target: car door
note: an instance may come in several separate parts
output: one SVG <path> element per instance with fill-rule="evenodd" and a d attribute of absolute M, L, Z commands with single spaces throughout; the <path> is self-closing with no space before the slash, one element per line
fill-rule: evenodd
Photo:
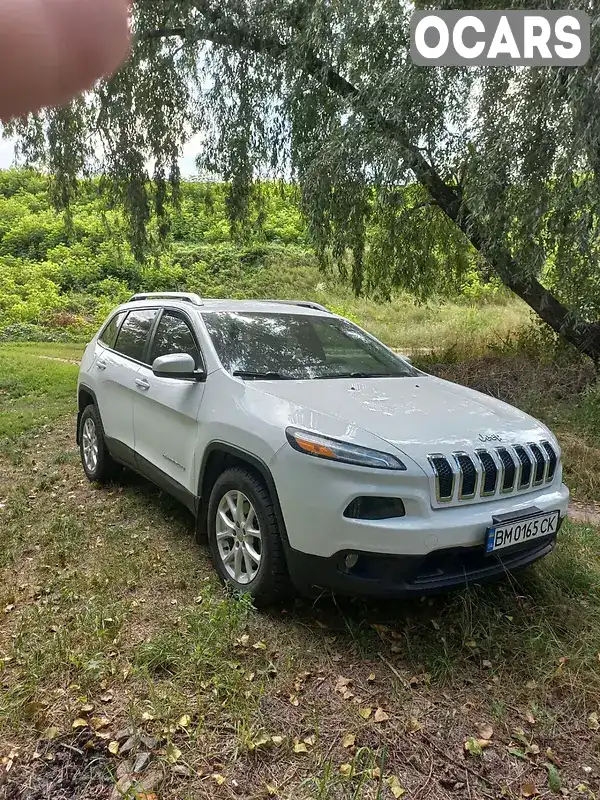
<path fill-rule="evenodd" d="M 177 495 L 180 490 L 191 495 L 196 495 L 196 487 L 192 485 L 194 477 L 194 460 L 198 435 L 198 415 L 204 391 L 204 383 L 188 379 L 158 377 L 152 372 L 151 365 L 156 357 L 176 353 L 186 353 L 193 356 L 197 369 L 204 369 L 203 357 L 190 318 L 180 310 L 164 309 L 153 335 L 147 363 L 141 366 L 138 375 L 138 384 L 134 401 L 135 450 L 138 467 Z"/>
<path fill-rule="evenodd" d="M 107 326 L 105 340 L 101 340 L 93 368 L 96 375 L 95 392 L 106 438 L 110 450 L 116 457 L 128 462 L 134 462 L 134 444 L 133 405 L 139 368 L 146 355 L 152 328 L 158 313 L 158 309 L 137 309 L 122 313 L 127 315 L 120 322 L 113 342 L 112 334 Z"/>

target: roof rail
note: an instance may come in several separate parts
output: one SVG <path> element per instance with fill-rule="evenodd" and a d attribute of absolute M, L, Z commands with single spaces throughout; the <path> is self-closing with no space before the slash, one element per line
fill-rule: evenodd
<path fill-rule="evenodd" d="M 128 302 L 152 299 L 169 299 L 189 302 L 195 305 L 203 305 L 202 299 L 197 293 L 179 292 L 152 292 L 148 293 L 139 293 L 132 296 Z"/>
<path fill-rule="evenodd" d="M 322 305 L 318 303 L 310 301 L 306 301 L 298 300 L 300 301 L 288 300 L 275 300 L 269 299 L 267 300 L 260 300 L 256 302 L 260 302 L 271 303 L 275 304 L 292 305 L 309 308 L 327 313 L 332 313 L 329 309 Z"/>

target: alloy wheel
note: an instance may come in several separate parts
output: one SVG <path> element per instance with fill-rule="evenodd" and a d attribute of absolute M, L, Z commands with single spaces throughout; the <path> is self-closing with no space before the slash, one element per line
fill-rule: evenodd
<path fill-rule="evenodd" d="M 96 426 L 93 419 L 89 417 L 85 420 L 82 433 L 83 458 L 85 466 L 89 473 L 94 473 L 97 467 L 98 461 L 98 454 L 99 446 Z"/>
<path fill-rule="evenodd" d="M 229 576 L 239 584 L 246 585 L 251 583 L 258 573 L 262 556 L 262 535 L 259 522 L 253 505 L 247 496 L 239 490 L 230 490 L 224 494 L 219 503 L 216 514 L 216 537 L 218 553 Z"/>

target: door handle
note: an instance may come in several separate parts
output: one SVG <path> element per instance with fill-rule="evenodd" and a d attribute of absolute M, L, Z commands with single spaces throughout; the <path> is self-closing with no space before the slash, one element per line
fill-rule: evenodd
<path fill-rule="evenodd" d="M 143 391 L 147 391 L 150 387 L 150 385 L 148 381 L 147 380 L 139 378 L 135 380 L 135 384 L 139 389 Z"/>
<path fill-rule="evenodd" d="M 105 361 L 103 360 L 98 360 L 97 359 L 96 364 L 97 369 L 102 370 L 102 371 L 106 369 L 107 365 Z"/>

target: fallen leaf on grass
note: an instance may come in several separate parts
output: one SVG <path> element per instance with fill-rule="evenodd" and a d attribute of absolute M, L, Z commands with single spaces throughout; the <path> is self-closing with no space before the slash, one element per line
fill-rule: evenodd
<path fill-rule="evenodd" d="M 277 793 L 277 788 L 275 785 L 267 783 L 266 785 L 267 793 L 271 796 L 275 796 Z"/>
<path fill-rule="evenodd" d="M 88 723 L 88 721 L 82 718 L 78 718 L 74 720 L 72 724 L 72 728 L 75 729 L 87 727 Z"/>
<path fill-rule="evenodd" d="M 376 678 L 375 673 L 371 672 L 373 673 L 370 673 L 367 679 L 368 682 L 374 682 Z"/>
<path fill-rule="evenodd" d="M 303 742 L 299 742 L 295 744 L 293 749 L 295 753 L 299 754 L 304 753 L 308 753 L 308 749 L 305 743 Z"/>
<path fill-rule="evenodd" d="M 289 700 L 290 704 L 296 707 L 299 705 L 299 701 L 297 695 L 290 695 Z"/>
<path fill-rule="evenodd" d="M 538 793 L 536 786 L 531 781 L 527 781 L 522 787 L 521 792 L 524 797 L 528 798 L 536 796 Z"/>
<path fill-rule="evenodd" d="M 347 690 L 347 686 L 351 683 L 351 679 L 343 676 L 339 676 L 335 687 L 335 691 L 343 694 Z"/>
<path fill-rule="evenodd" d="M 345 735 L 342 741 L 342 746 L 345 748 L 349 748 L 354 746 L 355 742 L 355 734 L 350 733 Z"/>
<path fill-rule="evenodd" d="M 484 749 L 490 745 L 490 740 L 482 738 L 469 737 L 464 743 L 464 747 L 465 751 L 471 755 L 476 756 L 481 756 Z"/>
<path fill-rule="evenodd" d="M 408 722 L 406 727 L 409 733 L 415 733 L 421 731 L 423 727 L 422 723 L 415 717 L 411 717 Z"/>
<path fill-rule="evenodd" d="M 390 719 L 389 714 L 379 707 L 376 711 L 374 717 L 375 722 L 382 723 Z"/>
<path fill-rule="evenodd" d="M 251 750 L 260 748 L 274 740 L 266 734 L 263 733 L 257 737 L 254 741 L 250 742 L 249 747 Z"/>
<path fill-rule="evenodd" d="M 119 743 L 116 741 L 111 741 L 108 746 L 108 749 L 111 754 L 115 755 L 118 753 L 119 747 Z"/>
<path fill-rule="evenodd" d="M 592 712 L 588 717 L 588 727 L 592 730 L 600 730 L 600 721 L 598 716 L 598 712 Z"/>
<path fill-rule="evenodd" d="M 522 760 L 527 760 L 527 756 L 525 754 L 521 749 L 517 748 L 508 748 L 508 753 Z"/>
<path fill-rule="evenodd" d="M 259 650 L 266 650 L 267 646 L 265 642 L 263 641 L 258 641 L 253 644 L 253 648 Z"/>
<path fill-rule="evenodd" d="M 486 723 L 478 725 L 478 733 L 480 738 L 483 739 L 490 740 L 493 736 L 493 730 L 492 726 Z"/>
<path fill-rule="evenodd" d="M 303 739 L 304 743 L 309 746 L 314 746 L 314 745 L 316 741 L 316 737 L 313 733 Z"/>
<path fill-rule="evenodd" d="M 101 716 L 97 717 L 92 717 L 90 721 L 91 726 L 95 730 L 101 729 L 110 726 L 110 721 L 107 717 Z"/>
<path fill-rule="evenodd" d="M 177 724 L 184 729 L 190 726 L 191 722 L 191 717 L 187 714 L 183 714 L 179 719 Z"/>
<path fill-rule="evenodd" d="M 526 710 L 525 714 L 525 718 L 530 725 L 534 725 L 536 723 L 536 719 L 530 710 Z"/>
<path fill-rule="evenodd" d="M 401 798 L 405 794 L 405 790 L 400 783 L 398 779 L 395 775 L 393 775 L 386 778 L 386 783 L 390 789 L 392 793 L 395 798 Z"/>
<path fill-rule="evenodd" d="M 353 768 L 352 764 L 348 763 L 345 763 L 341 765 L 340 764 L 339 773 L 346 777 L 351 777 L 353 773 Z"/>
<path fill-rule="evenodd" d="M 222 774 L 218 773 L 212 773 L 211 778 L 218 784 L 216 785 L 221 785 L 225 782 L 225 778 Z"/>
<path fill-rule="evenodd" d="M 283 743 L 283 737 L 281 736 L 276 735 L 271 737 L 271 741 L 272 741 L 274 745 L 279 746 Z"/>
<path fill-rule="evenodd" d="M 359 714 L 362 718 L 366 720 L 367 719 L 371 716 L 372 712 L 372 708 L 368 707 L 360 707 L 359 710 Z"/>
<path fill-rule="evenodd" d="M 47 740 L 52 740 L 56 738 L 60 734 L 60 730 L 54 726 L 49 726 L 43 733 L 41 738 Z"/>
<path fill-rule="evenodd" d="M 181 750 L 175 745 L 170 741 L 165 748 L 165 755 L 167 759 L 170 763 L 175 763 L 178 761 L 182 754 Z"/>
<path fill-rule="evenodd" d="M 113 698 L 113 694 L 112 690 L 107 690 L 107 691 L 103 693 L 100 697 L 101 701 L 105 703 L 111 702 Z"/>
<path fill-rule="evenodd" d="M 142 715 L 141 719 L 145 722 L 154 720 L 156 718 L 149 712 L 146 711 L 142 713 Z"/>

